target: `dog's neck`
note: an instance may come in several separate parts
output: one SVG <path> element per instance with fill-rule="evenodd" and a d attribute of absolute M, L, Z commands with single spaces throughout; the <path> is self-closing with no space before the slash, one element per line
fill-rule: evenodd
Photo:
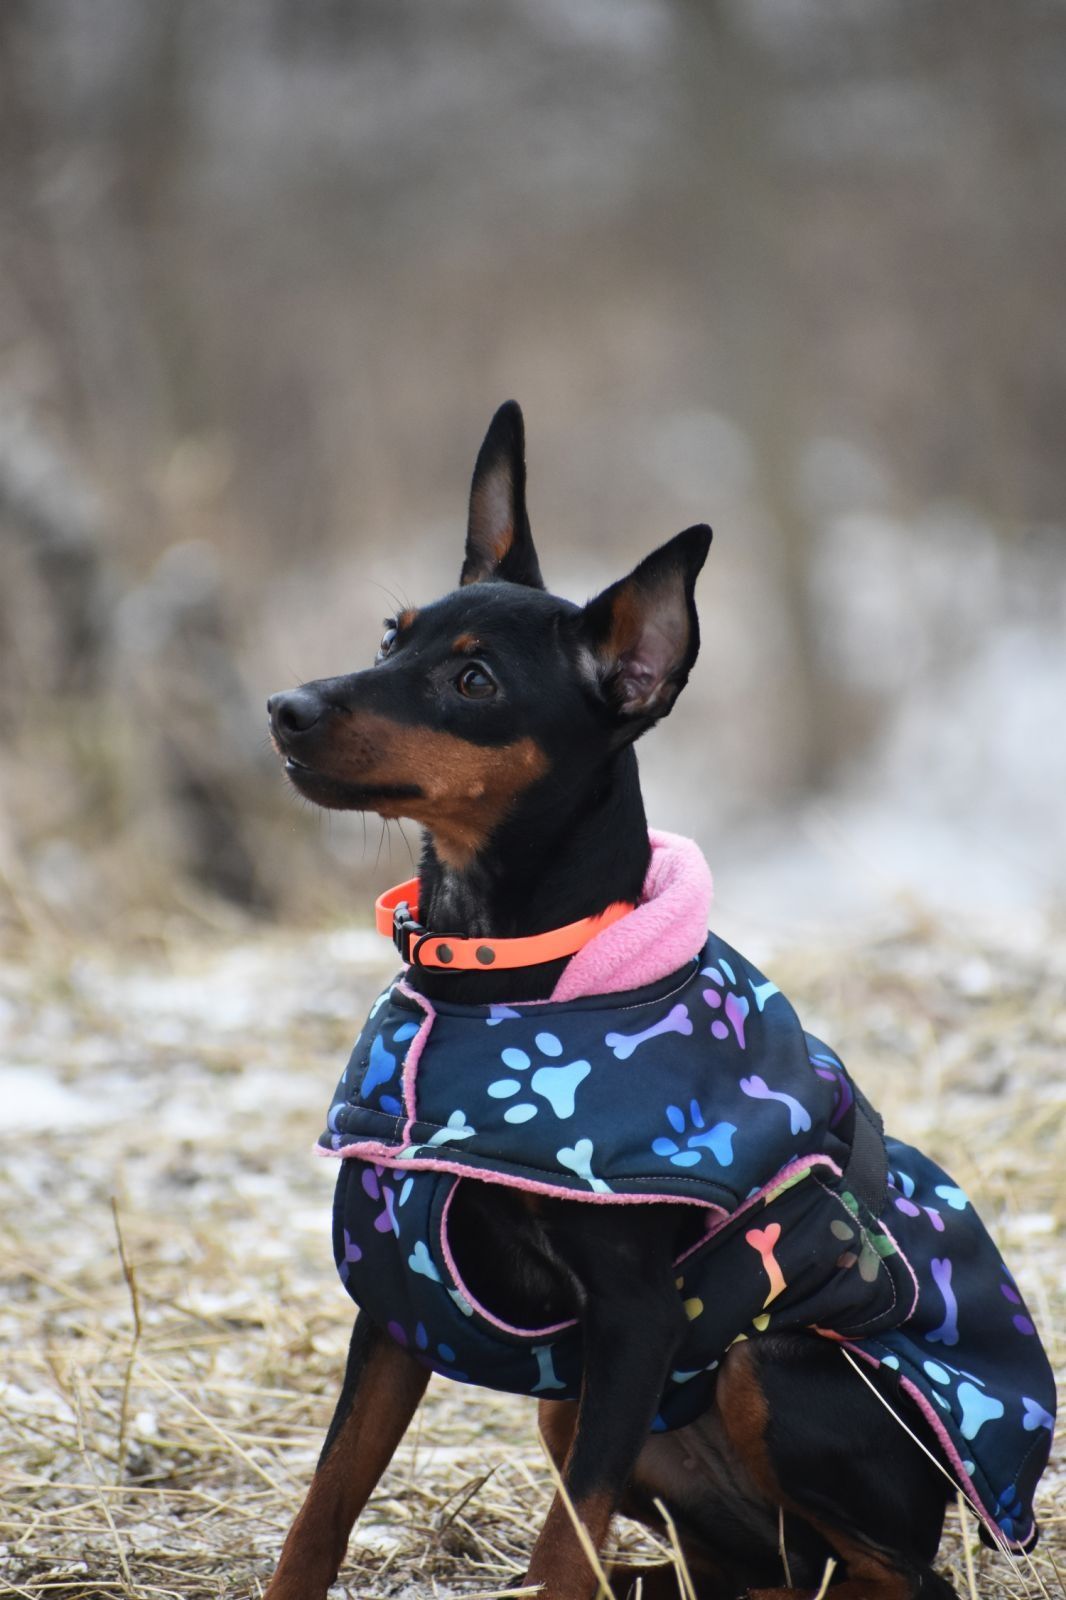
<path fill-rule="evenodd" d="M 433 932 L 497 938 L 530 936 L 594 915 L 616 902 L 638 903 L 651 854 L 634 750 L 626 748 L 613 758 L 598 784 L 582 795 L 563 792 L 535 795 L 498 828 L 485 850 L 463 870 L 442 863 L 429 832 L 425 834 L 420 870 L 422 923 Z M 440 973 L 412 969 L 407 980 L 430 999 L 472 1004 L 548 998 L 567 962 L 565 958 L 535 966 L 498 972 Z"/>

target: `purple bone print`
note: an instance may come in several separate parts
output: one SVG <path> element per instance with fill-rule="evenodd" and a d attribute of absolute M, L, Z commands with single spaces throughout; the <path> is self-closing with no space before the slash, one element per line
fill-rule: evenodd
<path fill-rule="evenodd" d="M 659 1036 L 671 1033 L 687 1036 L 692 1034 L 693 1027 L 686 1004 L 676 1004 L 668 1015 L 642 1032 L 631 1035 L 613 1032 L 607 1034 L 604 1041 L 618 1060 L 623 1061 L 628 1059 L 642 1043 Z"/>
<path fill-rule="evenodd" d="M 932 1258 L 930 1264 L 933 1278 L 942 1297 L 945 1308 L 945 1317 L 940 1327 L 931 1331 L 924 1336 L 927 1342 L 953 1346 L 959 1342 L 957 1301 L 952 1286 L 952 1264 L 949 1258 Z"/>
<path fill-rule="evenodd" d="M 810 1115 L 799 1101 L 786 1093 L 772 1090 L 761 1076 L 754 1075 L 740 1079 L 739 1086 L 745 1095 L 755 1100 L 777 1101 L 788 1108 L 790 1120 L 790 1130 L 793 1135 L 809 1130 L 812 1124 Z"/>
<path fill-rule="evenodd" d="M 342 1282 L 347 1284 L 350 1272 L 350 1266 L 360 1261 L 363 1255 L 363 1251 L 357 1242 L 354 1241 L 346 1227 L 343 1231 L 344 1247 L 344 1256 L 342 1261 L 339 1265 L 339 1272 Z"/>
<path fill-rule="evenodd" d="M 898 1197 L 894 1200 L 895 1208 L 905 1215 L 912 1218 L 920 1217 L 924 1212 L 935 1231 L 943 1233 L 946 1227 L 941 1214 L 936 1208 L 923 1205 L 919 1206 L 908 1198 Z"/>
<path fill-rule="evenodd" d="M 379 1165 L 364 1168 L 361 1179 L 363 1188 L 370 1199 L 382 1202 L 383 1209 L 374 1220 L 375 1230 L 382 1233 L 391 1232 L 399 1236 L 399 1223 L 395 1214 L 395 1193 L 390 1183 L 384 1181 L 385 1168 Z"/>

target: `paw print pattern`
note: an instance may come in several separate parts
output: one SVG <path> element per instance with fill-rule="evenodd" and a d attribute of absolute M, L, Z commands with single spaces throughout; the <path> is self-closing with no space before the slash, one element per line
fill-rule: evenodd
<path fill-rule="evenodd" d="M 1004 1415 L 1004 1405 L 998 1398 L 984 1393 L 984 1384 L 946 1362 L 928 1359 L 922 1363 L 926 1377 L 933 1383 L 949 1391 L 955 1385 L 955 1396 L 960 1412 L 959 1431 L 968 1443 L 973 1441 L 987 1422 L 997 1420 Z M 949 1408 L 947 1400 L 934 1390 L 933 1396 L 945 1410 Z"/>
<path fill-rule="evenodd" d="M 721 1166 L 730 1166 L 733 1161 L 732 1140 L 737 1130 L 735 1124 L 723 1121 L 708 1129 L 697 1100 L 690 1101 L 688 1117 L 676 1104 L 665 1107 L 665 1115 L 675 1133 L 685 1138 L 685 1149 L 670 1137 L 658 1137 L 653 1142 L 651 1148 L 654 1155 L 667 1158 L 674 1166 L 689 1167 L 699 1164 L 705 1150 L 709 1151 Z"/>
<path fill-rule="evenodd" d="M 1021 1520 L 1024 1514 L 1024 1508 L 1018 1497 L 1016 1486 L 1010 1483 L 998 1496 L 995 1512 L 995 1519 L 1005 1538 L 1012 1539 L 1025 1532 Z"/>
<path fill-rule="evenodd" d="M 830 1232 L 842 1245 L 842 1251 L 835 1264 L 844 1271 L 857 1266 L 861 1279 L 868 1284 L 874 1282 L 878 1276 L 880 1255 L 870 1239 L 858 1226 L 853 1226 L 839 1216 L 830 1222 Z"/>
<path fill-rule="evenodd" d="M 493 1099 L 509 1099 L 522 1091 L 527 1082 L 530 1090 L 548 1104 L 558 1120 L 566 1120 L 574 1114 L 576 1090 L 592 1070 L 589 1061 L 581 1059 L 562 1066 L 542 1065 L 536 1068 L 528 1080 L 510 1076 L 497 1079 L 488 1085 L 487 1092 Z M 531 1057 L 522 1049 L 512 1046 L 501 1051 L 500 1059 L 510 1073 L 527 1073 L 533 1065 Z M 503 1120 L 513 1125 L 524 1123 L 537 1116 L 542 1107 L 528 1100 L 521 1100 L 507 1107 Z M 534 1036 L 536 1049 L 551 1061 L 563 1055 L 563 1045 L 555 1034 L 545 1031 Z"/>
<path fill-rule="evenodd" d="M 1054 1417 L 1039 1401 L 1027 1396 L 1022 1397 L 1024 1412 L 1022 1427 L 1026 1432 L 1034 1432 L 1040 1427 L 1052 1432 L 1054 1427 Z"/>
<path fill-rule="evenodd" d="M 459 1381 L 467 1381 L 467 1375 L 455 1369 L 456 1351 L 446 1343 L 439 1343 L 433 1347 L 424 1324 L 420 1321 L 416 1323 L 411 1336 L 399 1321 L 388 1321 L 387 1331 L 394 1341 L 412 1353 L 421 1364 Z"/>
<path fill-rule="evenodd" d="M 1031 1320 L 1025 1313 L 1025 1309 L 1020 1295 L 1012 1283 L 1004 1280 L 1000 1285 L 1000 1291 L 1003 1296 L 1010 1304 L 1018 1306 L 1020 1310 L 1012 1316 L 1012 1322 L 1017 1331 L 1026 1336 L 1035 1336 L 1035 1328 Z"/>
<path fill-rule="evenodd" d="M 390 1083 L 405 1052 L 403 1048 L 418 1033 L 418 1025 L 412 1022 L 405 1022 L 395 1030 L 392 1039 L 393 1050 L 387 1047 L 382 1034 L 378 1034 L 373 1041 L 361 1087 L 361 1096 L 366 1099 Z M 382 1110 L 392 1115 L 401 1115 L 403 1111 L 402 1101 L 393 1093 L 378 1092 L 377 1103 Z"/>
<path fill-rule="evenodd" d="M 701 968 L 701 975 L 709 978 L 714 986 L 703 990 L 702 997 L 711 1009 L 722 1014 L 715 1017 L 710 1030 L 713 1037 L 719 1040 L 728 1039 L 731 1030 L 740 1049 L 746 1049 L 745 1024 L 750 1011 L 750 1003 L 746 996 L 740 994 L 735 973 L 728 961 L 719 956 L 718 965 Z"/>

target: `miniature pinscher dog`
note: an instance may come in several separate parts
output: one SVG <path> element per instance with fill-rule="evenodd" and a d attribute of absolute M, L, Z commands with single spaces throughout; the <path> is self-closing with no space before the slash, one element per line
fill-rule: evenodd
<path fill-rule="evenodd" d="M 476 461 L 460 587 L 435 602 L 388 619 L 374 666 L 270 698 L 272 738 L 297 791 L 323 807 L 366 811 L 422 824 L 420 917 L 428 931 L 488 939 L 532 936 L 639 901 L 649 864 L 649 841 L 634 744 L 672 708 L 696 661 L 700 638 L 693 590 L 711 545 L 711 529 L 698 525 L 674 537 L 583 608 L 545 590 L 526 512 L 523 422 L 516 403 L 497 411 Z M 771 1331 L 733 1344 L 718 1366 L 712 1403 L 697 1421 L 675 1432 L 651 1432 L 658 1401 L 686 1323 L 673 1266 L 693 1228 L 685 1207 L 591 1205 L 475 1182 L 461 1182 L 452 1228 L 465 1242 L 465 1280 L 512 1322 L 579 1320 L 584 1355 L 580 1400 L 541 1400 L 538 1422 L 571 1504 L 557 1494 L 533 1548 L 525 1580 L 549 1600 L 589 1600 L 598 1585 L 570 1509 L 598 1551 L 617 1510 L 662 1533 L 668 1507 L 697 1596 L 798 1600 L 818 1587 L 829 1558 L 836 1562 L 835 1600 L 906 1600 L 955 1594 L 933 1570 L 949 1489 L 941 1472 L 825 1338 Z M 310 1489 L 287 1539 L 266 1600 L 322 1600 L 338 1572 L 352 1527 L 387 1466 L 427 1386 L 428 1370 L 412 1352 L 359 1312 L 342 1389 Z M 444 971 L 411 965 L 406 982 L 429 1000 L 472 1005 L 546 1000 L 568 962 L 565 956 L 516 970 Z M 641 1573 L 645 1600 L 678 1593 L 673 1567 L 651 1565 Z"/>

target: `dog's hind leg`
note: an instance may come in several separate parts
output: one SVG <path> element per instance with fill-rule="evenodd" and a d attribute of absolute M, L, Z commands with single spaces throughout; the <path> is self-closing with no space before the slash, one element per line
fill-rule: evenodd
<path fill-rule="evenodd" d="M 766 1499 L 826 1545 L 842 1569 L 832 1591 L 834 1600 L 947 1600 L 955 1590 L 930 1568 L 939 1544 L 947 1500 L 945 1479 L 828 1341 L 812 1336 L 768 1336 L 734 1345 L 722 1366 L 715 1396 L 718 1415 L 730 1445 Z M 749 1592 L 760 1600 L 798 1600 L 811 1576 L 808 1569 L 797 1588 L 753 1586 Z"/>
<path fill-rule="evenodd" d="M 342 1390 L 309 1491 L 285 1541 L 277 1568 L 263 1600 L 323 1600 L 337 1575 L 353 1525 L 401 1441 L 428 1383 L 429 1371 L 360 1313 L 353 1331 Z"/>
<path fill-rule="evenodd" d="M 619 1598 L 637 1594 L 637 1580 L 641 1600 L 678 1600 L 677 1569 L 674 1562 L 655 1562 L 640 1566 L 619 1562 L 604 1562 L 611 1588 Z M 701 1544 L 678 1528 L 679 1538 L 689 1586 L 699 1600 L 732 1600 L 737 1588 L 728 1586 L 719 1565 Z M 562 1475 L 578 1421 L 578 1404 L 573 1400 L 541 1400 L 536 1411 L 536 1420 L 547 1451 Z M 642 1523 L 666 1541 L 668 1528 L 655 1505 L 656 1497 L 671 1505 L 672 1497 L 666 1482 L 642 1483 L 639 1476 L 648 1445 L 640 1455 L 634 1482 L 628 1487 L 618 1508 L 625 1516 Z M 659 1441 L 665 1435 L 652 1435 Z"/>

